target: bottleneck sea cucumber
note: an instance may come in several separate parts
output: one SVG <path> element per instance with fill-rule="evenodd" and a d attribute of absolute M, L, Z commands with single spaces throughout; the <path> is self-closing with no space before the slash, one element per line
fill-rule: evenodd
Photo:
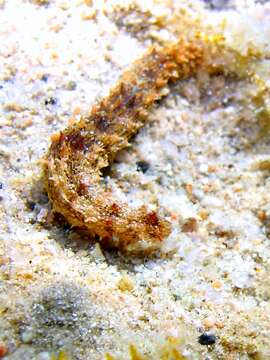
<path fill-rule="evenodd" d="M 128 145 L 128 141 L 147 122 L 149 111 L 155 102 L 165 96 L 168 84 L 188 77 L 207 66 L 210 70 L 209 60 L 213 51 L 207 42 L 202 40 L 198 37 L 193 41 L 181 40 L 163 47 L 153 47 L 129 69 L 123 74 L 108 96 L 93 107 L 89 116 L 83 118 L 76 124 L 68 127 L 58 134 L 53 136 L 47 159 L 46 178 L 46 187 L 55 212 L 61 213 L 71 225 L 83 228 L 93 237 L 97 237 L 104 246 L 116 248 L 125 252 L 145 255 L 159 248 L 163 240 L 171 233 L 171 225 L 169 221 L 161 217 L 158 212 L 149 211 L 146 205 L 136 209 L 129 208 L 128 204 L 117 202 L 111 193 L 107 191 L 102 181 L 102 170 L 112 163 L 117 153 Z"/>

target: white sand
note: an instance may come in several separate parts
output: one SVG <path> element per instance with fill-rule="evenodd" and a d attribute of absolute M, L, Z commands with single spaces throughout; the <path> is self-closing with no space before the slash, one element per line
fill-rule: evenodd
<path fill-rule="evenodd" d="M 84 239 L 61 220 L 53 221 L 46 195 L 43 191 L 40 165 L 50 143 L 50 135 L 67 125 L 68 121 L 86 114 L 95 101 L 106 94 L 121 72 L 152 43 L 163 43 L 188 30 L 187 24 L 200 22 L 224 33 L 227 43 L 243 55 L 249 51 L 262 53 L 265 59 L 256 64 L 255 71 L 266 86 L 270 84 L 269 48 L 270 22 L 270 4 L 256 4 L 252 1 L 234 1 L 222 10 L 207 9 L 199 1 L 141 1 L 131 9 L 124 0 L 108 4 L 98 1 L 48 1 L 47 5 L 39 1 L 5 0 L 0 11 L 0 158 L 1 198 L 0 209 L 0 345 L 7 349 L 6 359 L 50 359 L 61 350 L 72 359 L 104 360 L 106 352 L 127 360 L 129 344 L 134 344 L 147 359 L 159 359 L 162 353 L 173 346 L 165 342 L 168 336 L 186 359 L 270 359 L 270 290 L 269 275 L 270 253 L 269 235 L 270 193 L 270 142 L 268 138 L 269 103 L 268 88 L 260 96 L 265 99 L 263 114 L 258 115 L 261 106 L 252 101 L 259 89 L 248 79 L 200 74 L 195 78 L 180 83 L 152 114 L 152 121 L 136 138 L 131 148 L 119 155 L 108 181 L 113 187 L 117 196 L 135 206 L 145 203 L 152 209 L 158 209 L 173 220 L 173 232 L 166 241 L 160 254 L 150 259 L 128 258 L 116 253 L 103 251 L 100 247 Z M 198 344 L 198 336 L 206 331 L 216 336 L 216 343 L 209 347 Z M 146 172 L 138 171 L 138 161 L 145 161 L 150 166 Z M 160 14 L 164 16 L 163 25 L 159 25 Z M 212 1 L 220 9 L 222 1 Z"/>

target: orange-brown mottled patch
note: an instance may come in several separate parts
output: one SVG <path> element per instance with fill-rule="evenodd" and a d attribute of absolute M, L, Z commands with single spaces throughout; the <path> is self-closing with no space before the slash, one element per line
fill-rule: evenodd
<path fill-rule="evenodd" d="M 66 142 L 70 144 L 70 145 L 74 150 L 78 150 L 80 151 L 84 150 L 85 142 L 85 137 L 78 131 L 72 133 L 67 135 L 65 141 L 66 139 Z"/>
<path fill-rule="evenodd" d="M 152 226 L 158 226 L 159 224 L 159 220 L 157 214 L 154 212 L 150 212 L 152 213 L 148 213 L 145 218 L 146 223 Z"/>

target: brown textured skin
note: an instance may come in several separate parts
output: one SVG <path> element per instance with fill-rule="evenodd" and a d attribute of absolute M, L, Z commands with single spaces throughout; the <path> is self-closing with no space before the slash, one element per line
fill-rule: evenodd
<path fill-rule="evenodd" d="M 52 202 L 54 211 L 62 214 L 70 224 L 86 229 L 92 237 L 96 235 L 105 246 L 116 248 L 125 252 L 145 255 L 159 248 L 163 239 L 170 234 L 171 224 L 157 213 L 147 210 L 146 205 L 136 209 L 129 208 L 127 204 L 117 202 L 102 184 L 102 169 L 108 166 L 114 159 L 117 153 L 128 145 L 128 140 L 146 123 L 149 111 L 155 102 L 163 96 L 162 92 L 169 82 L 174 82 L 192 75 L 203 64 L 204 52 L 203 47 L 191 42 L 181 40 L 176 43 L 160 48 L 152 48 L 127 71 L 123 74 L 118 83 L 111 91 L 109 95 L 97 105 L 93 107 L 89 116 L 81 119 L 77 124 L 68 127 L 53 138 L 49 152 L 46 173 L 46 184 L 49 197 Z"/>

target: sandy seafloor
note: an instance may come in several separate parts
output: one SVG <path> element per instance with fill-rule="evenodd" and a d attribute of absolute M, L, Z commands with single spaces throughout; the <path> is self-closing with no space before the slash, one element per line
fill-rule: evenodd
<path fill-rule="evenodd" d="M 140 259 L 102 250 L 99 245 L 88 240 L 51 212 L 41 176 L 41 165 L 49 145 L 51 135 L 88 112 L 92 104 L 107 93 L 123 70 L 152 44 L 174 40 L 181 31 L 188 31 L 188 24 L 198 17 L 215 28 L 220 24 L 228 42 L 243 54 L 250 45 L 265 54 L 263 77 L 268 87 L 270 79 L 269 51 L 270 27 L 270 3 L 249 1 L 138 1 L 133 7 L 131 1 L 37 1 L 7 0 L 0 2 L 0 269 L 0 354 L 6 352 L 5 359 L 104 359 L 106 351 L 118 359 L 129 360 L 128 349 L 132 343 L 146 359 L 159 359 L 174 347 L 187 359 L 270 359 L 270 206 L 270 147 L 267 102 L 263 118 L 257 116 L 256 107 L 248 101 L 257 90 L 246 80 L 231 76 L 198 74 L 195 78 L 180 83 L 152 113 L 150 123 L 135 138 L 132 147 L 120 154 L 107 179 L 118 197 L 136 206 L 145 203 L 154 210 L 158 208 L 173 221 L 173 231 L 158 254 L 151 258 Z M 215 336 L 215 344 L 208 346 L 199 344 L 198 337 L 204 332 Z M 171 354 L 167 359 L 179 359 Z"/>

